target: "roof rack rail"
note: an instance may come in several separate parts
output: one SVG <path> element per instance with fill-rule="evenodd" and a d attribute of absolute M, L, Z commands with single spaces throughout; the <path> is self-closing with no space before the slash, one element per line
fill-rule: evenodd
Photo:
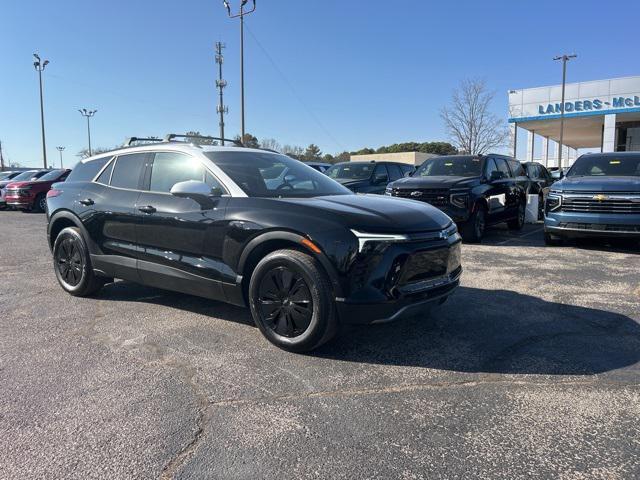
<path fill-rule="evenodd" d="M 170 142 L 177 138 L 188 139 L 192 138 L 201 139 L 213 140 L 233 143 L 234 144 L 240 147 L 244 147 L 245 146 L 240 140 L 209 136 L 197 135 L 175 134 L 167 134 L 164 139 L 165 142 Z"/>
<path fill-rule="evenodd" d="M 149 143 L 154 142 L 163 142 L 163 140 L 159 138 L 155 137 L 128 137 L 123 144 L 123 146 L 127 147 L 132 145 L 134 143 L 141 142 L 145 142 Z"/>

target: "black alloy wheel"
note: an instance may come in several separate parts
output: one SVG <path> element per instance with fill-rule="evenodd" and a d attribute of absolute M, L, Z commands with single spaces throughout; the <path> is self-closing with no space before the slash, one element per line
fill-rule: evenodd
<path fill-rule="evenodd" d="M 39 212 L 46 212 L 47 206 L 46 196 L 45 195 L 41 195 L 37 200 L 37 208 Z"/>
<path fill-rule="evenodd" d="M 258 304 L 263 321 L 265 325 L 279 335 L 290 338 L 298 336 L 304 333 L 310 325 L 313 314 L 313 302 L 310 291 L 302 275 L 284 266 L 279 266 L 269 271 L 262 279 L 259 290 Z"/>
<path fill-rule="evenodd" d="M 474 211 L 470 216 L 467 222 L 464 223 L 461 227 L 462 236 L 464 241 L 474 243 L 478 243 L 482 241 L 486 227 L 487 217 L 486 209 L 481 203 L 474 206 Z"/>
<path fill-rule="evenodd" d="M 86 296 L 97 292 L 109 279 L 96 276 L 93 270 L 88 249 L 79 229 L 75 227 L 67 227 L 62 230 L 55 239 L 53 249 L 54 271 L 61 286 L 68 293 L 75 296 Z"/>
<path fill-rule="evenodd" d="M 314 349 L 331 339 L 335 335 L 338 325 L 333 287 L 328 275 L 316 258 L 306 253 L 291 249 L 281 249 L 268 254 L 257 265 L 251 274 L 248 292 L 248 299 L 253 319 L 264 336 L 273 344 L 280 348 L 294 352 L 306 352 Z"/>
<path fill-rule="evenodd" d="M 518 208 L 517 217 L 514 219 L 507 222 L 508 228 L 512 230 L 521 230 L 525 224 L 526 206 L 525 201 L 520 201 Z"/>
<path fill-rule="evenodd" d="M 78 285 L 82 279 L 85 265 L 80 250 L 80 246 L 74 237 L 69 236 L 63 239 L 55 254 L 55 266 L 62 280 L 69 286 L 74 287 Z"/>

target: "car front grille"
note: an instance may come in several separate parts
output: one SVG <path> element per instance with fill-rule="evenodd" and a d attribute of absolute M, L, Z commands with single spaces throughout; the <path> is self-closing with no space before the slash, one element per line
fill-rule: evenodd
<path fill-rule="evenodd" d="M 567 195 L 563 197 L 561 210 L 565 212 L 590 213 L 611 214 L 640 214 L 640 195 L 611 194 L 589 193 L 590 194 L 572 195 Z"/>
<path fill-rule="evenodd" d="M 394 188 L 392 191 L 392 196 L 422 201 L 437 207 L 443 207 L 449 204 L 449 189 L 404 189 Z"/>

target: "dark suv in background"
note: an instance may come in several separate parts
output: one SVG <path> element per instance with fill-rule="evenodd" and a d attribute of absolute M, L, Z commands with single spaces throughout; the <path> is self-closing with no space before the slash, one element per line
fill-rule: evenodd
<path fill-rule="evenodd" d="M 415 169 L 412 165 L 395 162 L 372 162 L 357 161 L 353 162 L 347 162 L 337 163 L 323 173 L 337 181 L 355 193 L 361 193 L 384 194 L 388 183 L 410 175 Z"/>
<path fill-rule="evenodd" d="M 577 159 L 564 178 L 552 185 L 546 201 L 544 229 L 546 244 L 556 245 L 568 238 L 591 237 L 608 237 L 640 240 L 640 152 L 618 152 L 616 153 L 599 153 L 582 155 Z"/>
<path fill-rule="evenodd" d="M 385 191 L 387 195 L 426 202 L 442 210 L 457 223 L 465 240 L 478 243 L 483 237 L 486 226 L 506 222 L 510 229 L 520 230 L 524 225 L 526 206 L 526 195 L 531 186 L 531 181 L 518 161 L 506 156 L 491 154 L 484 156 L 472 156 L 464 155 L 435 157 L 424 162 L 411 177 L 402 179 L 390 184 Z"/>
<path fill-rule="evenodd" d="M 84 296 L 97 292 L 105 283 L 117 278 L 249 307 L 260 331 L 275 345 L 293 351 L 310 350 L 331 339 L 340 323 L 365 323 L 392 321 L 402 315 L 424 313 L 428 305 L 442 303 L 457 287 L 462 269 L 460 263 L 460 237 L 451 219 L 430 205 L 373 195 L 357 195 L 312 168 L 283 155 L 258 149 L 192 145 L 168 140 L 159 144 L 126 148 L 81 161 L 64 183 L 56 183 L 48 194 L 48 237 L 54 260 L 54 271 L 62 288 L 72 295 Z"/>

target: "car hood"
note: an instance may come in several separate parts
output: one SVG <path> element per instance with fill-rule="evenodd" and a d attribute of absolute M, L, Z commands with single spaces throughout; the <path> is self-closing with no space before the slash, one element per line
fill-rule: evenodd
<path fill-rule="evenodd" d="M 446 176 L 437 176 L 421 177 L 406 177 L 395 181 L 390 185 L 394 188 L 409 189 L 430 188 L 457 188 L 472 187 L 480 183 L 480 177 Z"/>
<path fill-rule="evenodd" d="M 640 177 L 609 177 L 603 176 L 591 177 L 577 177 L 567 177 L 553 184 L 551 188 L 553 190 L 583 191 L 588 192 L 640 192 Z"/>
<path fill-rule="evenodd" d="M 333 220 L 341 220 L 346 227 L 375 233 L 390 232 L 414 232 L 442 230 L 451 224 L 451 220 L 446 214 L 426 203 L 410 200 L 378 195 L 338 195 L 309 198 L 282 198 L 277 201 L 315 209 L 318 216 L 328 216 Z"/>

